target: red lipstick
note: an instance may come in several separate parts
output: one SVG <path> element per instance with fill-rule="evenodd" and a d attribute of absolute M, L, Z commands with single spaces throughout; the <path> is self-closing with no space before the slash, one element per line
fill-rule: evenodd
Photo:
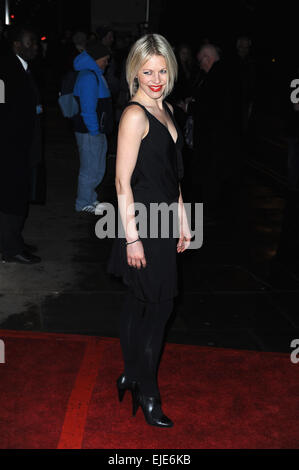
<path fill-rule="evenodd" d="M 162 87 L 163 86 L 155 86 L 157 87 L 153 86 L 148 87 L 154 92 L 158 92 L 161 91 Z"/>

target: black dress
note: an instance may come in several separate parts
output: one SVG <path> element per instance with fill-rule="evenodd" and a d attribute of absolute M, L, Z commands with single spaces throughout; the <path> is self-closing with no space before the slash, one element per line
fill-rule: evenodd
<path fill-rule="evenodd" d="M 145 238 L 139 233 L 142 240 L 147 266 L 140 269 L 129 266 L 127 262 L 125 238 L 115 238 L 108 265 L 108 272 L 117 276 L 121 276 L 124 283 L 130 287 L 137 298 L 147 302 L 160 302 L 169 300 L 178 294 L 177 279 L 176 248 L 177 242 L 176 233 L 172 230 L 173 215 L 170 211 L 169 221 L 170 233 L 168 238 L 162 238 L 160 229 L 157 238 L 150 238 L 149 209 L 151 203 L 164 203 L 168 205 L 178 202 L 179 194 L 179 182 L 183 175 L 183 165 L 181 152 L 183 144 L 183 136 L 174 119 L 172 113 L 164 101 L 163 105 L 172 118 L 178 136 L 175 143 L 167 128 L 158 119 L 139 103 L 132 101 L 127 105 L 136 104 L 143 109 L 149 121 L 149 132 L 142 140 L 140 146 L 136 164 L 131 179 L 131 185 L 134 199 L 134 203 L 143 203 L 147 209 L 147 220 L 148 234 Z M 161 219 L 158 227 L 161 229 Z"/>

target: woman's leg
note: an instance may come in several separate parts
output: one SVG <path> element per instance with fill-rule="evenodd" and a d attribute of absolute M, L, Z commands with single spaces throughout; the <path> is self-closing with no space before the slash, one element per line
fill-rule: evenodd
<path fill-rule="evenodd" d="M 160 396 L 157 380 L 157 374 L 159 361 L 164 339 L 165 327 L 173 309 L 173 300 L 159 303 L 147 303 L 142 321 L 142 324 L 140 334 L 140 356 L 138 378 L 141 393 L 146 396 L 152 396 L 159 398 Z"/>
<path fill-rule="evenodd" d="M 140 355 L 139 348 L 140 333 L 142 329 L 142 317 L 145 305 L 144 303 L 140 301 L 129 291 L 127 294 L 120 316 L 120 329 L 119 333 L 124 362 L 124 372 L 126 377 L 129 381 L 138 379 L 138 363 Z"/>
<path fill-rule="evenodd" d="M 138 380 L 140 386 L 140 390 L 143 395 L 159 397 L 159 390 L 157 382 L 157 370 L 164 339 L 165 327 L 173 309 L 173 300 L 159 303 L 145 303 L 139 300 L 130 292 L 127 294 L 120 318 L 120 341 L 123 354 L 125 372 L 125 376 L 130 380 Z"/>

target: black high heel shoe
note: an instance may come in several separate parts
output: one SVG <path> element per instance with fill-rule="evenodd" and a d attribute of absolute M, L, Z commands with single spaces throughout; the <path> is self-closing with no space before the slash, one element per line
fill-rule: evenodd
<path fill-rule="evenodd" d="M 136 401 L 135 404 L 135 415 L 140 405 L 142 408 L 146 422 L 150 425 L 162 427 L 172 427 L 173 423 L 163 412 L 161 408 L 161 399 L 156 397 L 151 397 L 142 395 L 139 389 L 137 383 L 135 387 L 135 392 L 133 399 L 133 411 L 134 409 L 134 396 Z"/>
<path fill-rule="evenodd" d="M 124 374 L 120 374 L 122 375 L 117 379 L 116 383 L 118 392 L 119 401 L 121 402 L 123 399 L 126 390 L 130 390 L 132 394 L 132 408 L 133 416 L 135 416 L 137 410 L 136 406 L 137 402 L 136 397 L 136 381 L 129 381 Z"/>

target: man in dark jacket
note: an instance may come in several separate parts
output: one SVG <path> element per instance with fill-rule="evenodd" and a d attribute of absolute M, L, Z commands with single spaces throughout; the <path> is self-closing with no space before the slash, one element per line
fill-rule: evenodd
<path fill-rule="evenodd" d="M 217 218 L 218 214 L 223 214 L 223 196 L 228 195 L 233 183 L 239 184 L 240 155 L 238 151 L 240 136 L 239 121 L 238 84 L 234 82 L 234 78 L 229 74 L 220 57 L 217 47 L 210 44 L 202 47 L 197 56 L 204 75 L 193 93 L 195 101 L 193 106 L 194 120 L 194 148 L 196 169 L 195 174 L 198 184 L 201 188 L 201 195 L 204 206 L 205 213 L 213 218 Z"/>
<path fill-rule="evenodd" d="M 36 122 L 36 92 L 28 68 L 28 63 L 35 58 L 38 48 L 36 37 L 31 31 L 19 28 L 10 30 L 9 41 L 12 48 L 7 55 L 0 60 L 0 79 L 5 83 L 5 98 L 4 103 L 0 105 L 0 139 L 1 143 L 0 166 L 0 237 L 3 262 L 16 262 L 24 264 L 31 264 L 39 262 L 40 258 L 32 254 L 29 246 L 24 243 L 22 232 L 27 214 L 30 195 L 31 172 L 30 163 L 30 155 L 34 139 L 34 133 Z"/>

